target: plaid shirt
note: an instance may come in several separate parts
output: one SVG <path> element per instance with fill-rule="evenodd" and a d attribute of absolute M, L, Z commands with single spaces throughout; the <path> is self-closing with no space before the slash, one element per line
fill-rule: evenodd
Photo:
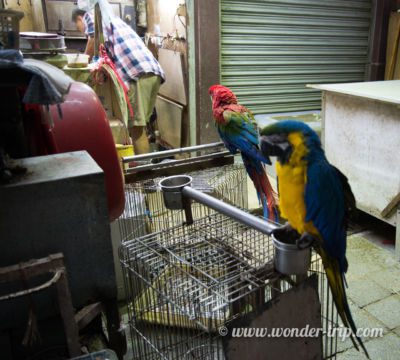
<path fill-rule="evenodd" d="M 142 75 L 150 73 L 160 76 L 163 82 L 165 79 L 165 75 L 160 65 L 153 55 L 141 39 L 132 28 L 119 18 L 114 18 L 110 27 L 102 28 L 105 35 L 106 48 L 109 52 L 111 57 L 122 80 L 126 82 L 140 78 Z M 88 13 L 85 13 L 89 15 L 85 21 L 86 29 L 94 28 L 93 16 Z"/>
<path fill-rule="evenodd" d="M 86 12 L 83 17 L 83 21 L 85 28 L 85 35 L 88 37 L 94 37 L 94 31 L 95 33 L 94 24 L 94 19 L 92 14 L 88 12 Z"/>

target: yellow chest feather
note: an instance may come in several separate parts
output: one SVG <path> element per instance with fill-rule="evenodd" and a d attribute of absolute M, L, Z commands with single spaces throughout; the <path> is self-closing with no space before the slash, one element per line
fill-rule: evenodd
<path fill-rule="evenodd" d="M 288 162 L 284 164 L 277 162 L 276 166 L 277 168 L 279 195 L 279 201 L 281 216 L 287 219 L 293 228 L 294 228 L 300 233 L 308 232 L 314 235 L 319 236 L 318 232 L 311 222 L 305 223 L 306 212 L 305 199 L 304 199 L 307 180 L 307 165 L 304 157 L 307 153 L 307 149 L 303 142 L 303 137 L 299 132 L 288 135 L 288 139 L 292 145 L 293 151 Z"/>

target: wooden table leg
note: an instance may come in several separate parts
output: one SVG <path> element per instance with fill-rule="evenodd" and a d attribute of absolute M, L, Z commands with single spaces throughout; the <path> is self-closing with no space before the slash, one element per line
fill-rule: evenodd
<path fill-rule="evenodd" d="M 70 292 L 66 275 L 64 270 L 60 279 L 56 284 L 58 300 L 61 315 L 64 326 L 65 333 L 69 355 L 71 357 L 76 357 L 80 355 L 81 351 L 79 341 L 79 333 L 77 324 L 75 321 L 75 315 L 74 310 L 72 304 Z"/>

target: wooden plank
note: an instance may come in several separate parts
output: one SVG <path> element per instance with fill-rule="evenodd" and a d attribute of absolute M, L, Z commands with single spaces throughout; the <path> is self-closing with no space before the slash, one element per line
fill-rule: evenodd
<path fill-rule="evenodd" d="M 28 279 L 42 274 L 55 271 L 57 268 L 64 267 L 63 259 L 65 259 L 61 253 L 56 253 L 58 254 L 50 255 L 45 258 L 37 259 L 26 262 L 19 264 L 0 268 L 0 282 L 5 282 L 19 280 L 21 279 L 21 272 L 23 272 L 25 277 Z"/>
<path fill-rule="evenodd" d="M 159 49 L 159 58 L 158 60 L 165 73 L 166 77 L 166 82 L 160 86 L 159 94 L 165 97 L 182 105 L 187 105 L 186 77 L 183 68 L 184 59 L 182 54 L 171 50 L 165 49 Z"/>
<path fill-rule="evenodd" d="M 64 272 L 61 278 L 56 284 L 58 301 L 60 313 L 64 325 L 64 329 L 69 355 L 71 357 L 78 357 L 81 353 L 79 341 L 79 332 L 78 327 L 75 321 L 74 314 L 74 309 L 72 303 L 70 290 L 66 273 Z"/>
<path fill-rule="evenodd" d="M 385 80 L 400 79 L 400 53 L 399 49 L 400 31 L 400 13 L 392 12 L 390 16 L 389 23 L 387 43 L 386 60 L 385 76 Z"/>
<path fill-rule="evenodd" d="M 83 329 L 89 324 L 104 310 L 104 305 L 100 302 L 96 302 L 98 303 L 91 304 L 87 306 L 86 306 L 77 313 L 76 313 L 74 318 L 79 330 Z"/>
<path fill-rule="evenodd" d="M 180 148 L 182 145 L 182 130 L 183 106 L 168 100 L 162 97 L 157 96 L 156 104 L 157 116 L 157 124 L 161 139 L 168 144 L 174 148 Z"/>
<path fill-rule="evenodd" d="M 381 212 L 382 217 L 386 218 L 390 216 L 396 209 L 400 204 L 400 193 L 398 193 L 390 202 Z"/>

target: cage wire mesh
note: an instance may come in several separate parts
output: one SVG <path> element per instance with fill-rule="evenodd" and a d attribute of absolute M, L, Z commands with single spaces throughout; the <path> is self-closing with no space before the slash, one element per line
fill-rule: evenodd
<path fill-rule="evenodd" d="M 165 207 L 161 191 L 158 186 L 158 183 L 163 177 L 155 177 L 154 179 L 148 180 L 141 180 L 125 185 L 125 193 L 126 203 L 124 212 L 118 221 L 122 242 L 148 234 L 168 229 L 185 222 L 184 210 L 169 210 Z M 219 167 L 211 168 L 184 173 L 193 177 L 192 187 L 215 197 L 225 202 L 243 209 L 248 209 L 247 182 L 247 175 L 244 167 L 239 164 L 232 164 Z M 211 209 L 198 203 L 193 203 L 192 208 L 193 218 L 197 219 L 215 212 Z"/>
<path fill-rule="evenodd" d="M 220 335 L 218 329 L 232 320 L 253 310 L 271 299 L 274 294 L 287 291 L 294 283 L 286 280 L 272 281 L 274 248 L 269 237 L 217 213 L 213 213 L 198 219 L 191 225 L 181 225 L 124 242 L 120 249 L 120 259 L 124 274 L 130 330 L 132 339 L 133 359 L 208 359 L 225 359 Z M 319 255 L 313 254 L 309 274 L 318 273 L 322 324 L 325 331 L 338 326 L 338 318 Z M 337 344 L 336 337 L 330 337 L 326 333 L 323 337 L 323 359 L 332 359 L 336 357 Z"/>

